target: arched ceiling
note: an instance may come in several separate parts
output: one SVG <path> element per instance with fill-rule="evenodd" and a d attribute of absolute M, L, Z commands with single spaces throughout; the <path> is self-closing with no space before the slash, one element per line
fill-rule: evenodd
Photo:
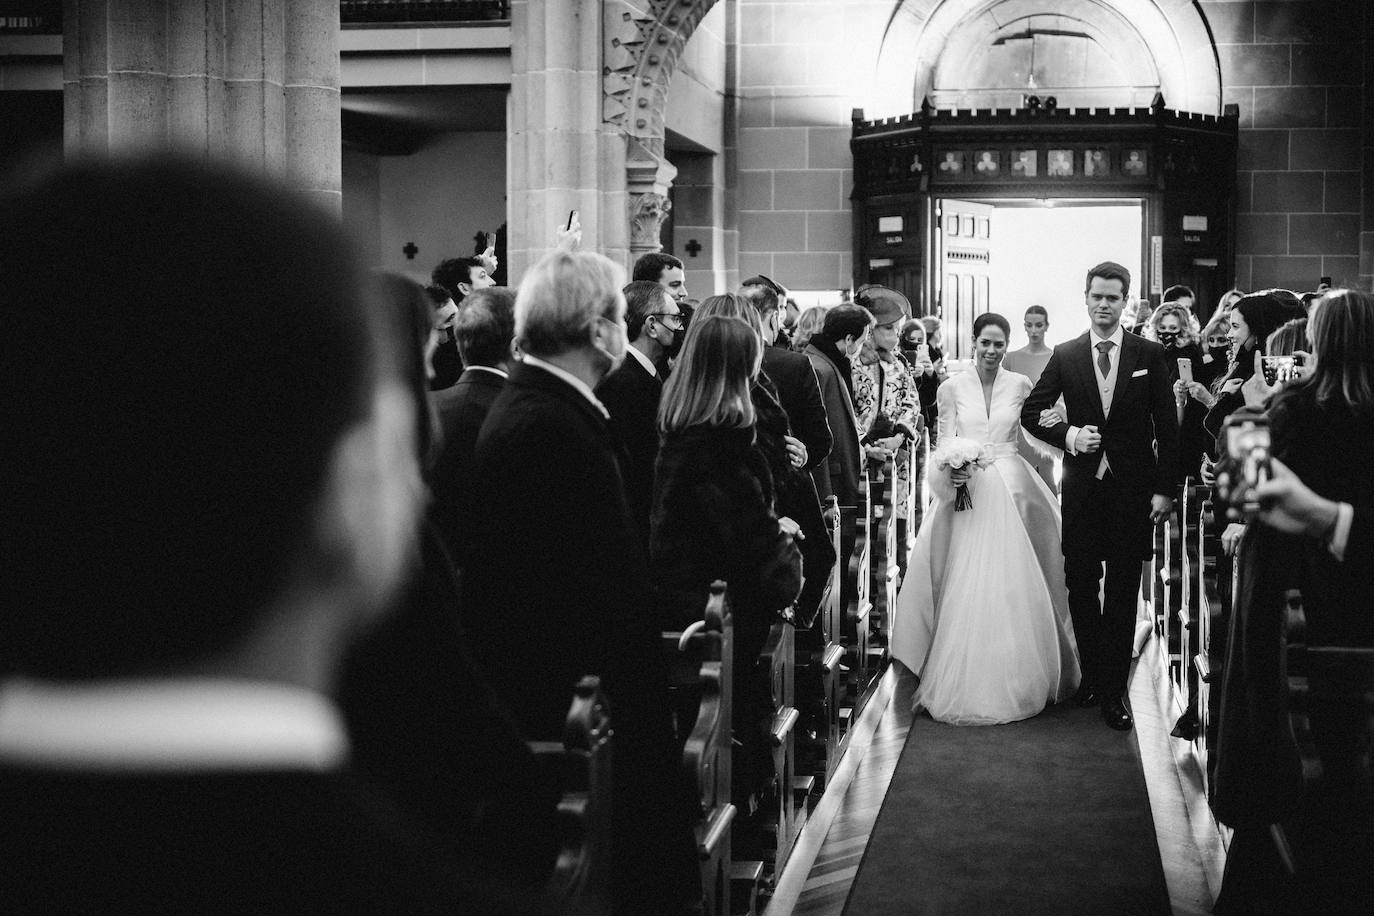
<path fill-rule="evenodd" d="M 1143 107 L 1160 90 L 1171 108 L 1213 114 L 1221 112 L 1220 76 L 1215 51 L 1203 15 L 1190 0 L 897 0 L 878 57 L 874 96 L 864 107 L 871 118 L 914 112 L 927 96 L 941 108 L 1019 107 L 1023 94 L 1054 95 L 1063 107 Z"/>

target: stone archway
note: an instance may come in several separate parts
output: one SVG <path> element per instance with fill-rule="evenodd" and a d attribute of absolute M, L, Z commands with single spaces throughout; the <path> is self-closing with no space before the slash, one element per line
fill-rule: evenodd
<path fill-rule="evenodd" d="M 865 108 L 869 117 L 883 117 L 915 112 L 927 96 L 939 93 L 937 87 L 959 81 L 959 76 L 982 63 L 977 52 L 991 52 L 1011 41 L 1051 36 L 1062 42 L 1072 40 L 1089 53 L 1112 58 L 1106 83 L 1116 80 L 1126 92 L 1103 92 L 1118 107 L 1129 107 L 1160 90 L 1171 108 L 1215 115 L 1221 112 L 1221 84 L 1219 63 L 1208 25 L 1197 3 L 1184 0 L 1057 0 L 1052 4 L 1037 0 L 897 0 L 885 33 L 877 61 L 874 97 Z M 986 105 L 971 102 L 960 107 L 1006 107 L 995 92 L 988 93 Z M 1033 78 L 1024 89 L 1035 91 Z M 1029 69 L 1019 80 L 1035 74 Z M 957 95 L 947 101 L 959 105 Z"/>
<path fill-rule="evenodd" d="M 625 174 L 631 262 L 643 253 L 660 250 L 660 230 L 671 205 L 666 195 L 677 172 L 664 156 L 665 132 L 664 118 L 669 85 L 684 47 L 705 15 L 713 8 L 717 0 L 605 0 L 603 8 L 603 124 L 625 137 Z"/>

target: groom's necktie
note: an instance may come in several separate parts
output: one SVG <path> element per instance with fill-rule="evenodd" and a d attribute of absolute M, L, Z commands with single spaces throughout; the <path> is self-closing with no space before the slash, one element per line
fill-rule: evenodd
<path fill-rule="evenodd" d="M 1103 377 L 1106 378 L 1110 373 L 1111 365 L 1109 353 L 1115 345 L 1111 340 L 1105 340 L 1095 344 L 1098 351 L 1097 365 Z"/>
<path fill-rule="evenodd" d="M 1111 365 L 1110 353 L 1115 344 L 1110 340 L 1101 340 L 1095 346 L 1098 351 L 1097 365 L 1102 378 L 1102 399 L 1104 407 L 1104 413 L 1109 409 Z M 1110 469 L 1104 449 L 1095 476 L 1101 480 Z"/>

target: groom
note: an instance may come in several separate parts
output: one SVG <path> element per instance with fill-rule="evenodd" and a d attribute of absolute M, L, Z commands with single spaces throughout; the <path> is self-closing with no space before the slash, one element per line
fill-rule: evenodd
<path fill-rule="evenodd" d="M 1084 677 L 1074 702 L 1083 707 L 1100 705 L 1103 720 L 1113 729 L 1130 730 L 1134 721 L 1124 701 L 1131 658 L 1142 562 L 1150 558 L 1153 546 L 1152 528 L 1170 515 L 1177 479 L 1177 423 L 1165 348 L 1124 331 L 1119 322 L 1130 292 L 1130 273 L 1121 265 L 1106 261 L 1087 272 L 1085 300 L 1091 324 L 1090 332 L 1056 347 L 1044 371 L 1022 408 L 1022 424 L 1027 432 L 1065 451 L 1062 482 L 1063 530 L 1062 541 L 1068 597 Z M 1068 419 L 1042 428 L 1039 417 L 1063 395 Z M 1103 601 L 1098 600 L 1104 567 L 1106 579 Z"/>

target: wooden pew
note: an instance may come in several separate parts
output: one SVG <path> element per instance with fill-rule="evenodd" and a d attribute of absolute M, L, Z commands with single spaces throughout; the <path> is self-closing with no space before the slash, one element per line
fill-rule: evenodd
<path fill-rule="evenodd" d="M 840 713 L 843 734 L 847 737 L 850 722 L 856 719 L 876 672 L 870 663 L 869 622 L 871 607 L 871 544 L 872 520 L 867 497 L 867 468 L 861 474 L 858 506 L 841 508 L 842 546 L 850 545 L 848 556 L 841 554 L 839 562 L 845 564 L 842 594 L 841 642 L 844 648 L 846 673 Z M 847 745 L 842 740 L 841 755 Z"/>
<path fill-rule="evenodd" d="M 544 895 L 546 912 L 585 914 L 602 913 L 611 896 L 609 868 L 613 851 L 611 825 L 612 728 L 598 677 L 586 676 L 577 684 L 564 729 L 563 740 L 530 742 L 531 750 L 556 777 L 563 793 L 557 809 L 560 847 L 554 871 Z"/>
<path fill-rule="evenodd" d="M 1218 625 L 1223 610 L 1218 585 L 1218 558 L 1221 552 L 1219 535 L 1224 525 L 1224 514 L 1218 519 L 1211 488 L 1199 486 L 1198 491 L 1200 505 L 1195 541 L 1196 568 L 1193 586 L 1197 641 L 1193 662 L 1196 690 L 1194 706 L 1198 721 L 1193 747 L 1203 779 L 1204 791 L 1210 793 L 1211 785 L 1209 762 L 1215 742 L 1216 725 L 1212 710 L 1212 685 L 1218 682 L 1224 656 L 1224 629 Z"/>
<path fill-rule="evenodd" d="M 1369 828 L 1374 819 L 1374 763 L 1368 750 L 1374 745 L 1374 647 L 1308 644 L 1305 612 L 1300 594 L 1293 590 L 1288 597 L 1286 637 L 1289 719 L 1301 759 L 1305 787 L 1302 820 L 1322 825 L 1309 839 L 1308 859 L 1295 862 L 1297 872 L 1315 865 L 1314 877 L 1319 900 L 1313 902 L 1314 911 L 1367 912 L 1372 895 L 1369 863 L 1374 860 L 1374 841 Z M 1286 840 L 1281 827 L 1276 827 L 1276 840 Z M 1340 886 L 1323 886 L 1323 882 L 1334 878 Z"/>
<path fill-rule="evenodd" d="M 763 801 L 769 833 L 765 845 L 765 857 L 770 883 L 781 873 L 797 837 L 806 821 L 808 800 L 815 782 L 812 776 L 798 777 L 796 767 L 796 732 L 800 716 L 795 700 L 795 628 L 787 623 L 775 622 L 761 655 L 764 668 L 768 671 L 774 712 L 769 729 L 769 741 L 773 766 L 773 775 Z"/>
<path fill-rule="evenodd" d="M 821 599 L 818 618 L 819 640 L 812 633 L 804 634 L 808 639 L 808 647 L 797 651 L 798 702 L 805 715 L 806 733 L 798 736 L 798 773 L 814 778 L 813 791 L 823 791 L 838 764 L 843 725 L 840 716 L 843 685 L 841 667 L 844 655 L 841 639 L 843 611 L 841 600 L 843 575 L 848 563 L 836 561 Z M 835 497 L 829 496 L 824 507 L 836 556 L 841 557 L 840 515 Z"/>
<path fill-rule="evenodd" d="M 874 666 L 879 667 L 886 658 L 890 637 L 892 615 L 894 611 L 900 579 L 896 494 L 897 474 L 895 458 L 880 462 L 868 461 L 868 499 L 871 515 L 870 540 L 870 592 L 872 609 L 870 619 L 870 657 Z"/>
<path fill-rule="evenodd" d="M 724 582 L 713 582 L 702 620 L 681 632 L 663 632 L 663 644 L 670 657 L 670 685 L 677 697 L 675 703 L 680 721 L 687 720 L 682 764 L 691 783 L 696 786 L 700 807 L 695 828 L 702 880 L 705 916 L 729 916 L 733 913 L 754 911 L 762 882 L 763 864 L 757 861 L 737 862 L 732 858 L 731 834 L 737 811 L 731 800 L 732 624 Z"/>

